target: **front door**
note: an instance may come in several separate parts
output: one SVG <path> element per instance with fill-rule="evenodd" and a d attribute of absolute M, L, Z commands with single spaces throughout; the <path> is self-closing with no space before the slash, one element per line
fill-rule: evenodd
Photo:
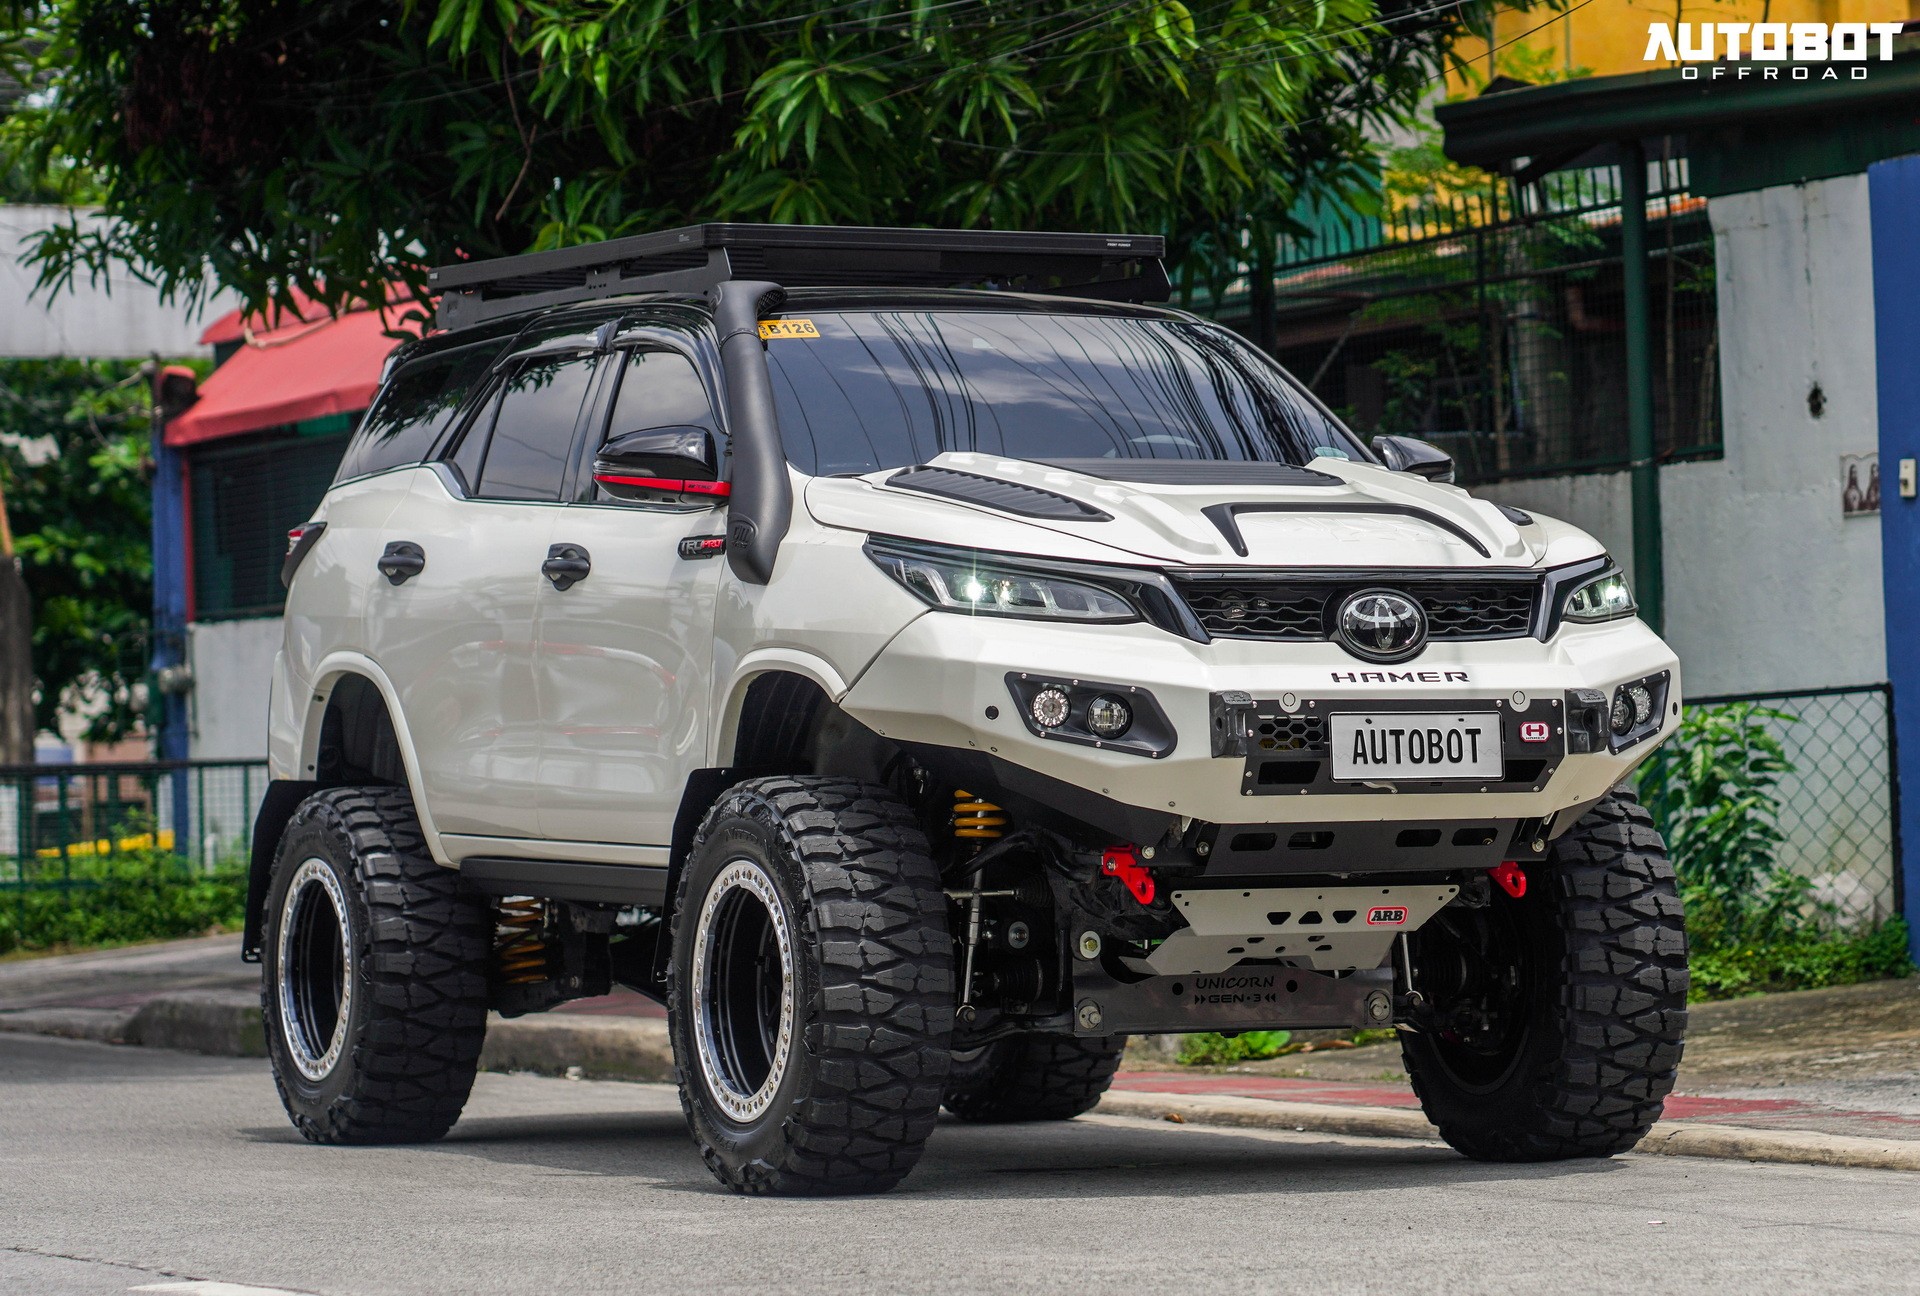
<path fill-rule="evenodd" d="M 594 486 L 589 471 L 581 471 L 574 502 L 561 511 L 550 540 L 555 549 L 577 552 L 586 569 L 578 579 L 547 583 L 541 594 L 537 684 L 544 714 L 539 770 L 542 835 L 556 840 L 668 845 L 687 774 L 704 763 L 712 671 L 714 601 L 726 563 L 715 549 L 681 542 L 724 535 L 725 507 L 617 501 Z M 584 461 L 609 438 L 649 428 L 693 425 L 718 432 L 709 393 L 689 353 L 659 345 L 617 352 L 618 386 L 586 438 Z"/>

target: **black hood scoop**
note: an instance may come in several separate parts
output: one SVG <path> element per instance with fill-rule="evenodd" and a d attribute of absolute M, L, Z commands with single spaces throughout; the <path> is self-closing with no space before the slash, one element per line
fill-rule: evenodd
<path fill-rule="evenodd" d="M 1097 522 L 1111 521 L 1111 515 L 1083 502 L 1044 489 L 991 477 L 934 466 L 918 466 L 897 472 L 885 482 L 889 486 L 983 506 L 1014 515 L 1042 520 Z"/>

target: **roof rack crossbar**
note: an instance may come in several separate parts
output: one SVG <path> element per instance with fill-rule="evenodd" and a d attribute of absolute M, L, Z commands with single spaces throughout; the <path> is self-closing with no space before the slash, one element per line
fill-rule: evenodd
<path fill-rule="evenodd" d="M 1055 295 L 1126 301 L 1166 301 L 1172 293 L 1163 263 L 1164 241 L 1159 236 L 711 223 L 525 255 L 435 268 L 428 280 L 441 293 L 440 324 L 451 331 L 504 315 L 623 294 L 648 293 L 700 294 L 734 278 L 773 281 L 792 287 L 931 287 L 990 286 Z"/>

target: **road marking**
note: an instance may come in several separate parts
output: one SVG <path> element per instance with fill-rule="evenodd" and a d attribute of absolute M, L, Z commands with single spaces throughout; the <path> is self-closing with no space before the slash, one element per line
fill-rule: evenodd
<path fill-rule="evenodd" d="M 134 1286 L 128 1291 L 181 1293 L 187 1296 L 305 1296 L 291 1290 L 207 1280 L 191 1280 Z"/>

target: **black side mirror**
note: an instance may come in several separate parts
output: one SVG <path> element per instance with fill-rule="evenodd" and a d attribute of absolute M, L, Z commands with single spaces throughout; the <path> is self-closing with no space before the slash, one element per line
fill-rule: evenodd
<path fill-rule="evenodd" d="M 1455 475 L 1455 464 L 1451 455 L 1431 443 L 1411 437 L 1395 435 L 1380 435 L 1373 438 L 1371 446 L 1388 468 L 1394 471 L 1411 473 L 1436 482 L 1453 483 Z"/>
<path fill-rule="evenodd" d="M 709 500 L 728 497 L 731 484 L 719 480 L 718 459 L 713 433 L 703 428 L 684 424 L 633 431 L 612 438 L 599 449 L 593 464 L 593 481 L 615 498 L 656 502 L 675 496 L 696 496 Z"/>

